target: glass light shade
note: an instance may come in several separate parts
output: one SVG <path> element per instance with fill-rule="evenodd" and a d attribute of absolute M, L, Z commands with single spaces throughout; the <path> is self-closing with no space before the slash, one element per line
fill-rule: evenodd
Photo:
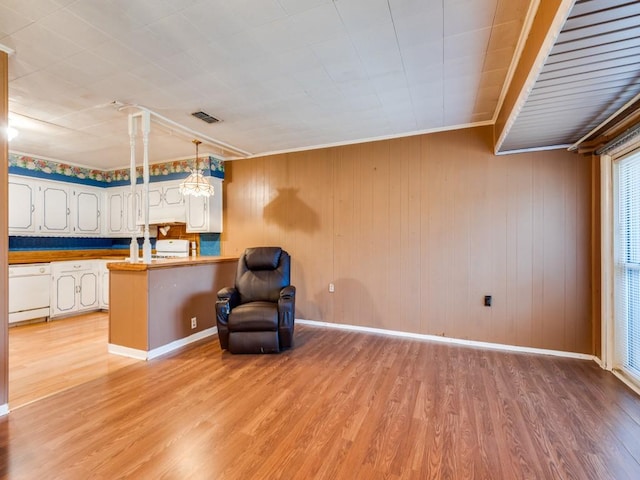
<path fill-rule="evenodd" d="M 191 170 L 191 174 L 181 183 L 179 189 L 181 194 L 185 195 L 200 196 L 210 196 L 214 195 L 214 188 L 203 175 L 201 170 Z"/>

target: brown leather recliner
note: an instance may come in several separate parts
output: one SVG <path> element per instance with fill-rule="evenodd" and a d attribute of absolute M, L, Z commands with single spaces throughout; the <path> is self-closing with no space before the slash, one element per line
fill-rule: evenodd
<path fill-rule="evenodd" d="M 219 290 L 216 305 L 217 327 L 221 349 L 226 349 L 233 353 L 266 353 L 277 352 L 292 346 L 294 327 L 295 305 L 295 287 L 290 285 L 290 255 L 279 247 L 256 247 L 246 249 L 239 259 L 234 287 L 227 287 Z"/>

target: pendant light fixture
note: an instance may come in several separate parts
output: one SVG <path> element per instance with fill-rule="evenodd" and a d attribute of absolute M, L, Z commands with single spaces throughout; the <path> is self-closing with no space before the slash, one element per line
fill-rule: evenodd
<path fill-rule="evenodd" d="M 198 147 L 202 142 L 196 139 L 191 142 L 195 144 L 196 150 L 195 163 L 194 168 L 191 169 L 191 173 L 180 185 L 179 190 L 182 195 L 205 196 L 209 196 L 214 195 L 214 188 L 203 175 L 202 171 L 198 167 Z"/>

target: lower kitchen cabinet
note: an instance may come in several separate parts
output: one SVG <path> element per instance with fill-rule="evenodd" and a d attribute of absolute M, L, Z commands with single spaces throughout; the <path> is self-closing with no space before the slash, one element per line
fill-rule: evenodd
<path fill-rule="evenodd" d="M 99 287 L 100 283 L 98 263 L 92 260 L 85 261 L 51 262 L 51 278 L 52 286 L 51 291 L 50 318 L 98 309 L 100 305 Z"/>
<path fill-rule="evenodd" d="M 100 295 L 99 304 L 99 308 L 103 310 L 109 310 L 109 271 L 107 265 L 108 263 L 122 261 L 120 260 L 96 260 L 98 266 L 99 276 L 100 276 L 99 281 Z"/>

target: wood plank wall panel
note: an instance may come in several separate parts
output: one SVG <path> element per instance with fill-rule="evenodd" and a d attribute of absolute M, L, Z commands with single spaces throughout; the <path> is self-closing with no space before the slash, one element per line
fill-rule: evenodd
<path fill-rule="evenodd" d="M 7 208 L 8 200 L 8 143 L 4 134 L 0 134 L 0 257 L 0 388 L 0 405 L 8 404 L 8 212 Z M 5 130 L 8 123 L 8 55 L 0 50 L 0 129 Z"/>
<path fill-rule="evenodd" d="M 316 320 L 534 347 L 592 353 L 591 247 L 592 160 L 562 151 L 536 152 L 494 157 L 491 151 L 491 129 L 486 127 L 231 162 L 227 164 L 225 230 L 222 236 L 222 254 L 235 256 L 248 246 L 280 244 L 293 255 L 293 282 L 298 286 L 297 317 Z M 281 207 L 277 222 L 267 218 L 275 198 Z M 493 307 L 483 307 L 483 295 L 493 295 Z M 336 293 L 327 293 L 329 281 L 336 285 Z"/>

